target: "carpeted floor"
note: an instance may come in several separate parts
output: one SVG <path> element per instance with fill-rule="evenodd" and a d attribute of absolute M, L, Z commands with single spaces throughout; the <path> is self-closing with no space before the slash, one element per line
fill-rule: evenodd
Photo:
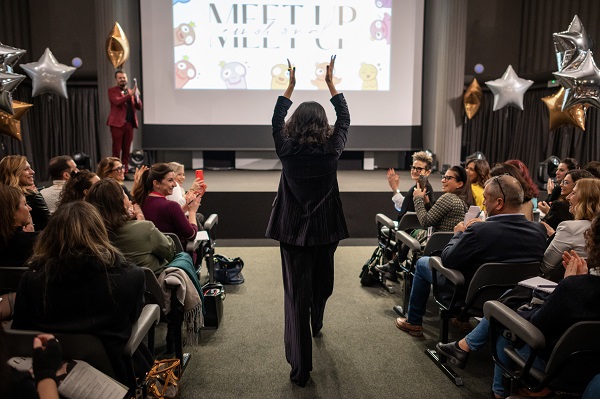
<path fill-rule="evenodd" d="M 358 275 L 362 265 L 372 252 L 373 247 L 339 247 L 336 256 L 336 278 L 334 292 L 327 305 L 322 336 L 313 340 L 313 371 L 307 387 L 301 389 L 289 381 L 289 366 L 285 359 L 283 343 L 283 291 L 278 247 L 218 247 L 217 252 L 230 257 L 241 256 L 245 262 L 245 283 L 238 286 L 226 286 L 227 296 L 224 305 L 224 320 L 218 330 L 203 330 L 200 346 L 184 348 L 192 354 L 192 359 L 182 379 L 182 398 L 377 398 L 489 398 L 493 365 L 488 350 L 473 354 L 466 369 L 458 371 L 464 381 L 464 387 L 455 387 L 423 352 L 429 348 L 434 348 L 438 332 L 438 319 L 435 304 L 431 301 L 424 325 L 425 338 L 414 338 L 395 328 L 393 306 L 399 302 L 398 294 L 390 294 L 379 287 L 364 288 L 360 286 Z M 458 331 L 451 330 L 453 340 L 458 337 Z"/>

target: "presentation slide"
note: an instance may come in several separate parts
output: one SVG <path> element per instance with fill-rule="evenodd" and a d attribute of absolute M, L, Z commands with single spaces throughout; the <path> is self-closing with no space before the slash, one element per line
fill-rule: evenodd
<path fill-rule="evenodd" d="M 390 43 L 392 28 L 392 1 L 380 2 L 360 0 L 348 1 L 343 5 L 326 5 L 322 0 L 305 0 L 301 4 L 287 3 L 273 4 L 272 0 L 259 0 L 247 5 L 229 1 L 175 0 L 173 5 L 174 47 L 174 86 L 178 89 L 237 90 L 284 90 L 289 82 L 288 66 L 283 55 L 302 72 L 297 80 L 296 90 L 327 90 L 324 78 L 327 63 L 332 52 L 342 60 L 335 70 L 334 82 L 345 90 L 390 90 Z"/>
<path fill-rule="evenodd" d="M 287 59 L 296 69 L 296 87 L 292 98 L 295 106 L 303 101 L 314 100 L 324 105 L 332 122 L 336 119 L 332 107 L 328 106 L 329 94 L 324 79 L 326 67 L 332 54 L 336 56 L 334 79 L 337 89 L 345 94 L 349 104 L 353 125 L 370 126 L 421 126 L 421 102 L 424 6 L 422 0 L 337 0 L 330 2 L 311 0 L 255 0 L 251 2 L 220 0 L 163 0 L 159 1 L 141 1 L 143 79 L 140 83 L 144 102 L 144 124 L 160 125 L 268 125 L 277 96 L 283 93 L 289 82 Z"/>

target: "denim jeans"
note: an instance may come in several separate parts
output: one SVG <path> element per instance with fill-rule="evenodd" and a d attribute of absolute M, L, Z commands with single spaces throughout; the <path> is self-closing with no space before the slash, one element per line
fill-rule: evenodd
<path fill-rule="evenodd" d="M 585 391 L 581 399 L 592 399 L 600 397 L 600 374 L 595 376 L 587 386 Z"/>
<path fill-rule="evenodd" d="M 413 280 L 409 301 L 407 316 L 407 320 L 410 324 L 417 325 L 422 325 L 422 321 L 423 317 L 426 312 L 426 307 L 432 283 L 432 273 L 429 267 L 429 257 L 423 256 L 417 262 L 415 268 L 415 274 Z"/>
<path fill-rule="evenodd" d="M 486 343 L 488 339 L 489 335 L 489 322 L 486 318 L 482 318 L 478 325 L 470 332 L 464 337 L 468 346 L 472 351 L 477 351 L 483 347 Z"/>
<path fill-rule="evenodd" d="M 496 343 L 496 348 L 499 360 L 505 365 L 508 366 L 512 365 L 512 361 L 510 359 L 504 352 L 504 348 L 513 343 L 503 336 L 500 336 Z M 502 381 L 502 369 L 497 365 L 495 365 L 492 389 L 495 394 L 500 396 L 504 396 L 504 387 Z M 519 355 L 525 359 L 528 359 L 531 348 L 527 345 L 522 345 L 524 346 L 516 350 Z M 546 361 L 538 357 L 537 356 L 532 367 L 544 370 L 546 365 Z"/>

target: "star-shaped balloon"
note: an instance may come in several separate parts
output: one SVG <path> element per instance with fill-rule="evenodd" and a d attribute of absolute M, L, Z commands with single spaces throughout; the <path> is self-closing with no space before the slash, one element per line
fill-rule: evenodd
<path fill-rule="evenodd" d="M 502 77 L 492 81 L 485 82 L 494 95 L 494 99 L 493 112 L 508 105 L 514 105 L 523 111 L 523 97 L 528 88 L 533 84 L 533 81 L 520 78 L 517 75 L 514 71 L 511 65 L 509 65 Z"/>
<path fill-rule="evenodd" d="M 562 86 L 559 91 L 552 95 L 541 99 L 549 110 L 549 131 L 563 125 L 572 125 L 585 131 L 585 122 L 587 106 L 582 104 L 576 105 L 564 111 L 562 109 L 562 105 L 565 93 L 565 90 Z"/>
<path fill-rule="evenodd" d="M 565 89 L 565 97 L 562 106 L 562 110 L 568 109 L 574 105 L 586 103 L 600 109 L 600 71 L 594 61 L 592 52 L 588 50 L 583 56 L 581 62 L 575 62 L 560 72 L 555 72 L 554 74 Z"/>
<path fill-rule="evenodd" d="M 561 71 L 567 67 L 573 61 L 588 50 L 592 50 L 593 42 L 585 30 L 580 20 L 577 15 L 575 15 L 567 31 L 557 33 L 553 33 L 553 37 L 557 61 L 559 71 Z"/>
<path fill-rule="evenodd" d="M 465 112 L 468 118 L 468 119 L 472 119 L 474 115 L 478 112 L 481 104 L 482 94 L 483 96 L 482 90 L 476 78 L 475 77 L 468 87 L 463 97 L 463 101 Z"/>
<path fill-rule="evenodd" d="M 14 138 L 20 141 L 22 140 L 21 129 L 21 125 L 20 120 L 32 105 L 27 103 L 15 100 L 12 105 L 14 112 L 14 116 L 7 113 L 0 111 L 0 134 L 4 134 Z"/>
<path fill-rule="evenodd" d="M 130 51 L 128 39 L 118 22 L 115 23 L 107 39 L 106 46 L 106 52 L 107 56 L 114 67 L 115 68 L 119 68 L 128 60 Z"/>
<path fill-rule="evenodd" d="M 25 79 L 24 75 L 17 74 L 5 72 L 0 72 L 0 110 L 12 115 L 13 114 L 12 99 L 12 93 L 17 86 Z"/>
<path fill-rule="evenodd" d="M 58 63 L 58 62 L 48 47 L 38 62 L 34 62 L 20 65 L 33 81 L 33 86 L 32 95 L 36 96 L 43 93 L 50 92 L 54 92 L 65 98 L 68 98 L 66 82 L 76 69 L 63 64 Z"/>
<path fill-rule="evenodd" d="M 11 73 L 13 72 L 12 68 L 21 56 L 26 53 L 26 50 L 20 49 L 5 45 L 0 42 L 0 72 L 7 72 Z"/>

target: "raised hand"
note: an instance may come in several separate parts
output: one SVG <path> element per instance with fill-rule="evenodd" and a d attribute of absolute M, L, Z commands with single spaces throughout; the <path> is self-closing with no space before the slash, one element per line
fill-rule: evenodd
<path fill-rule="evenodd" d="M 325 81 L 329 89 L 330 93 L 332 97 L 338 94 L 338 92 L 335 87 L 333 80 L 333 74 L 336 57 L 336 55 L 332 55 L 334 56 L 331 56 L 330 62 L 326 69 Z"/>
<path fill-rule="evenodd" d="M 295 65 L 293 68 L 289 59 L 287 59 L 289 76 L 289 83 L 283 96 L 289 99 L 290 99 L 296 84 L 295 71 Z"/>
<path fill-rule="evenodd" d="M 390 187 L 393 191 L 397 190 L 399 186 L 399 182 L 400 178 L 393 168 L 389 168 L 386 175 L 387 177 L 388 183 Z"/>

